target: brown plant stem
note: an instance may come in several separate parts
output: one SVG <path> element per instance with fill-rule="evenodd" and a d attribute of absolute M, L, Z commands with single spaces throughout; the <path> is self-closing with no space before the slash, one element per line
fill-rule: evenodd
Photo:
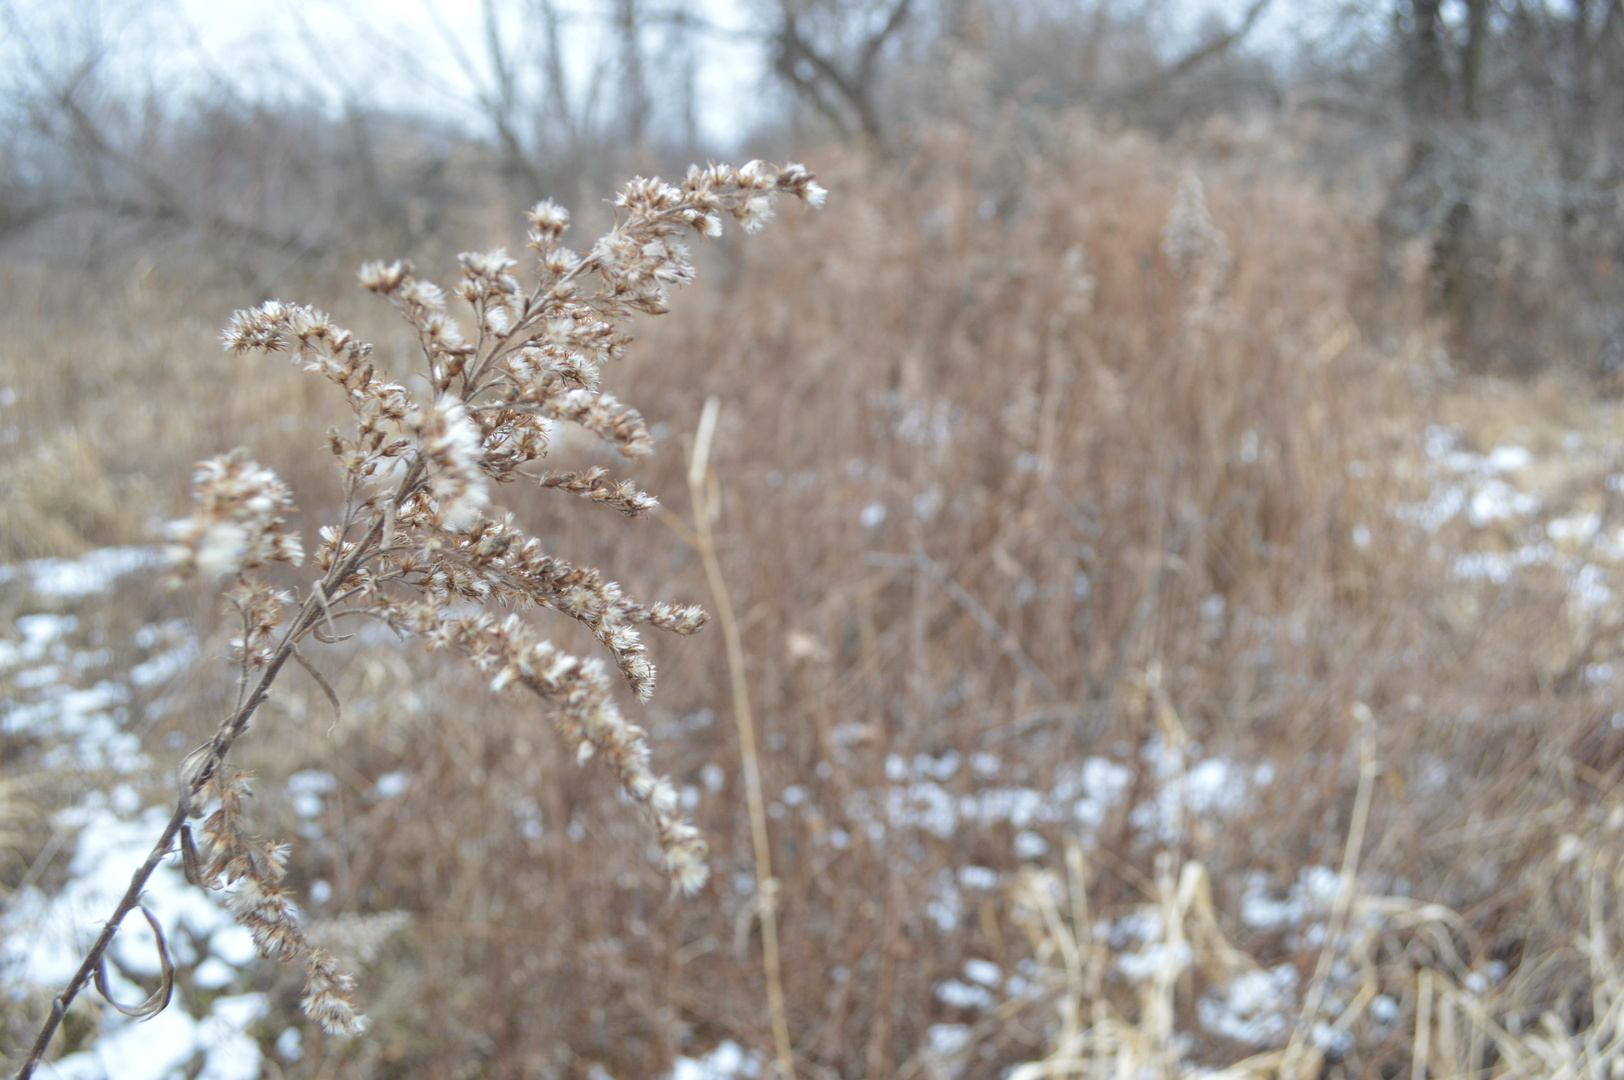
<path fill-rule="evenodd" d="M 1284 1076 L 1296 1075 L 1304 1061 L 1313 1020 L 1325 995 L 1337 941 L 1346 928 L 1357 889 L 1357 874 L 1376 780 L 1381 766 L 1375 755 L 1375 716 L 1364 702 L 1356 702 L 1351 709 L 1358 726 L 1360 773 L 1339 878 L 1339 885 L 1326 926 L 1324 943 L 1290 1039 L 1283 1053 L 1280 1074 Z"/>
<path fill-rule="evenodd" d="M 778 1080 L 795 1080 L 793 1050 L 788 1029 L 782 981 L 776 912 L 778 882 L 773 876 L 764 801 L 739 628 L 716 553 L 711 528 L 712 507 L 706 497 L 705 482 L 709 473 L 708 459 L 719 408 L 718 398 L 707 399 L 696 434 L 688 479 L 695 519 L 693 542 L 701 558 L 725 641 L 751 828 L 769 1013 L 775 1046 Z"/>
<path fill-rule="evenodd" d="M 313 590 L 273 653 L 252 693 L 219 727 L 209 743 L 207 757 L 189 777 L 182 777 L 183 787 L 170 821 L 142 865 L 133 873 L 130 884 L 77 971 L 62 992 L 52 999 L 51 1008 L 27 1057 L 15 1075 L 15 1080 L 29 1080 L 49 1045 L 69 1006 L 95 973 L 124 918 L 137 907 L 146 884 L 171 849 L 180 830 L 191 815 L 192 800 L 218 770 L 237 738 L 244 732 L 253 715 L 268 697 L 270 688 L 293 653 L 300 638 L 316 624 L 325 609 L 319 598 L 354 572 L 383 531 L 383 515 L 377 515 L 364 538 L 352 550 L 348 558 L 335 562 L 317 589 Z M 396 506 L 402 503 L 423 476 L 421 458 L 410 467 L 393 499 Z"/>

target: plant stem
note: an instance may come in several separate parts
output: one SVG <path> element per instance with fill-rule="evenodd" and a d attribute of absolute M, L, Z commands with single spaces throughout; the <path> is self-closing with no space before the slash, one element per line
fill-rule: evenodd
<path fill-rule="evenodd" d="M 298 632 L 314 622 L 315 612 L 308 603 L 300 618 L 284 637 L 252 694 L 215 736 L 207 762 L 198 772 L 196 781 L 183 791 L 167 826 L 145 861 L 132 876 L 130 885 L 81 965 L 67 986 L 52 1002 L 52 1007 L 28 1056 L 16 1075 L 16 1080 L 28 1080 L 48 1046 L 68 1007 L 93 975 L 125 916 L 136 907 L 147 882 L 170 849 L 182 825 L 186 822 L 194 795 L 218 769 L 230 747 L 269 692 L 269 688 L 292 653 Z"/>
<path fill-rule="evenodd" d="M 317 590 L 312 590 L 294 621 L 283 636 L 254 689 L 226 721 L 221 724 L 211 742 L 208 756 L 181 793 L 170 821 L 142 865 L 133 873 L 130 885 L 70 982 L 52 1001 L 50 1011 L 28 1055 L 14 1080 L 30 1080 L 71 1003 L 92 977 L 124 918 L 137 906 L 145 886 L 168 853 L 187 817 L 194 797 L 216 773 L 234 743 L 245 730 L 305 632 L 315 625 L 322 612 Z M 349 557 L 333 563 L 320 585 L 321 594 L 347 579 L 365 558 L 369 547 L 376 544 L 383 530 L 383 514 L 376 515 L 364 539 L 352 549 Z M 423 474 L 421 458 L 409 468 L 393 499 L 397 506 L 408 496 Z"/>
<path fill-rule="evenodd" d="M 688 479 L 695 517 L 694 541 L 703 563 L 725 641 L 752 835 L 769 1012 L 776 1053 L 778 1080 L 795 1080 L 794 1062 L 783 993 L 776 913 L 778 883 L 773 876 L 764 801 L 739 629 L 715 550 L 705 490 L 710 447 L 720 402 L 713 396 L 705 404 L 695 442 Z"/>

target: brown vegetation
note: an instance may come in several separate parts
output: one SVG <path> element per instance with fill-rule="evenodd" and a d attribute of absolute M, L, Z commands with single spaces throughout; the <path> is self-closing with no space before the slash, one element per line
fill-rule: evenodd
<path fill-rule="evenodd" d="M 1393 515 L 1395 503 L 1422 499 L 1420 435 L 1438 384 L 1413 362 L 1428 340 L 1419 326 L 1396 357 L 1370 348 L 1350 315 L 1363 245 L 1358 209 L 1285 170 L 1099 131 L 1079 118 L 1055 123 L 1041 158 L 983 145 L 944 124 L 901 166 L 830 151 L 825 170 L 837 212 L 710 255 L 711 282 L 645 335 L 615 378 L 667 435 L 641 483 L 656 493 L 681 490 L 683 438 L 711 394 L 723 403 L 711 458 L 716 542 L 743 637 L 762 744 L 789 1025 L 799 1068 L 809 1075 L 900 1075 L 947 1067 L 927 1050 L 928 1026 L 977 1018 L 965 1076 L 1043 1057 L 1055 1036 L 1040 994 L 983 1018 L 932 993 L 976 958 L 1014 974 L 1056 931 L 1023 935 L 1020 867 L 1072 864 L 1096 918 L 1164 902 L 1162 877 L 1200 862 L 1223 941 L 1266 967 L 1295 964 L 1306 987 L 1319 953 L 1307 940 L 1239 918 L 1249 888 L 1284 894 L 1307 867 L 1339 865 L 1359 775 L 1356 709 L 1367 704 L 1377 770 L 1356 894 L 1442 905 L 1452 912 L 1407 918 L 1395 907 L 1360 948 L 1371 986 L 1399 1006 L 1396 1020 L 1352 1016 L 1334 1069 L 1365 1076 L 1407 1064 L 1419 991 L 1460 995 L 1467 974 L 1497 960 L 1508 972 L 1474 1003 L 1492 1023 L 1592 1025 L 1592 970 L 1572 948 L 1594 889 L 1609 919 L 1610 794 L 1624 737 L 1596 720 L 1608 690 L 1573 673 L 1603 659 L 1600 634 L 1578 641 L 1556 580 L 1477 589 L 1449 581 L 1430 537 Z M 643 720 L 712 849 L 713 881 L 693 900 L 672 899 L 644 851 L 649 837 L 534 714 L 391 640 L 355 643 L 334 681 L 345 713 L 334 723 L 313 682 L 285 689 L 243 749 L 267 783 L 255 811 L 270 836 L 280 776 L 321 767 L 339 778 L 314 839 L 293 845 L 288 884 L 332 883 L 314 918 L 408 912 L 359 979 L 373 1029 L 355 1042 L 310 1040 L 283 1074 L 425 1075 L 654 1074 L 677 1053 L 725 1038 L 768 1048 L 737 746 L 712 716 L 729 708 L 720 637 L 661 645 L 662 692 Z M 212 294 L 168 280 L 157 304 L 114 276 L 35 263 L 8 271 L 24 282 L 69 274 L 106 296 L 68 336 L 6 353 L 6 380 L 28 404 L 24 446 L 72 420 L 116 491 L 161 490 L 179 511 L 178 463 L 202 442 L 238 441 L 317 496 L 318 404 L 281 370 L 212 357 L 204 324 Z M 609 531 L 547 492 L 509 497 L 554 552 L 611 569 L 635 593 L 703 599 L 708 590 L 682 517 Z M 1273 769 L 1237 813 L 1196 804 L 1171 834 L 1130 819 L 1159 786 L 1149 745 L 1175 748 L 1186 768 L 1217 759 Z M 991 791 L 1053 792 L 1088 757 L 1125 765 L 1129 788 L 1091 827 L 992 809 Z M 1217 1065 L 1245 1055 L 1192 1022 L 1214 945 L 1193 933 L 1200 961 L 1168 987 L 1166 1030 L 1198 1035 L 1172 1056 Z M 19 490 L 7 513 L 57 514 L 86 545 L 127 539 L 152 502 L 133 503 L 110 523 Z M 147 737 L 197 739 L 225 684 L 204 666 Z M 1131 1028 L 1155 1030 L 1138 989 L 1101 956 L 1088 987 Z M 118 600 L 146 612 L 195 610 L 133 585 Z M 950 799 L 950 828 L 921 817 L 930 786 Z M 267 968 L 261 985 L 292 1007 L 298 980 Z M 594 465 L 596 452 L 564 441 L 560 465 Z M 965 865 L 992 870 L 988 889 L 956 884 Z M 411 784 L 380 800 L 375 780 L 400 771 Z M 7 758 L 26 763 L 40 748 L 12 738 Z M 132 404 L 132 368 L 155 374 Z M 261 1024 L 267 1045 L 288 1021 Z"/>
<path fill-rule="evenodd" d="M 651 831 L 536 707 L 378 627 L 332 647 L 318 663 L 332 687 L 290 669 L 234 755 L 259 778 L 240 845 L 294 837 L 278 887 L 298 900 L 312 947 L 354 961 L 365 1035 L 330 1039 L 301 1017 L 302 973 L 264 963 L 211 990 L 182 961 L 175 1007 L 199 1011 L 225 990 L 268 994 L 268 1012 L 250 1028 L 271 1077 L 647 1077 L 730 1039 L 807 1077 L 1179 1076 L 1588 1075 L 1619 1060 L 1624 724 L 1619 718 L 1617 422 L 1568 374 L 1529 384 L 1462 380 L 1458 369 L 1518 365 L 1460 350 L 1563 341 L 1564 327 L 1485 320 L 1486 344 L 1419 287 L 1447 275 L 1437 223 L 1406 235 L 1369 159 L 1328 184 L 1326 125 L 1220 116 L 1170 137 L 994 93 L 985 115 L 919 110 L 887 146 L 799 148 L 831 191 L 827 214 L 787 214 L 745 245 L 726 237 L 697 255 L 702 279 L 609 370 L 605 385 L 641 408 L 659 445 L 634 478 L 666 505 L 634 524 L 573 498 L 610 459 L 594 440 L 557 436 L 547 462 L 561 491 L 503 485 L 492 494 L 549 553 L 617 578 L 628 592 L 720 607 L 727 627 L 654 645 L 661 692 L 646 705 L 620 694 L 709 849 L 710 879 L 693 897 L 672 896 Z M 200 660 L 160 682 L 131 684 L 127 727 L 165 768 L 236 709 L 226 626 L 207 591 L 134 576 L 89 602 L 29 593 L 23 561 L 154 539 L 154 524 L 182 516 L 192 462 L 237 444 L 289 483 L 307 547 L 345 504 L 323 434 L 346 410 L 291 366 L 218 353 L 215 329 L 269 280 L 285 298 L 324 297 L 399 379 L 419 339 L 349 284 L 382 232 L 371 221 L 268 277 L 224 277 L 184 234 L 76 261 L 50 245 L 0 259 L 0 286 L 19 317 L 0 344 L 1 632 L 20 643 L 32 612 L 71 612 L 105 655 L 63 678 L 91 683 L 150 658 L 153 628 L 197 633 Z M 0 652 L 3 887 L 61 889 L 73 832 L 50 814 L 117 780 L 6 718 L 42 693 Z M 480 160 L 436 175 L 456 197 L 413 255 L 426 278 L 449 278 L 460 228 L 484 247 L 517 239 Z M 939 91 L 917 67 L 885 79 L 876 67 L 863 90 L 895 98 L 837 108 L 877 142 L 893 111 Z M 5 1050 L 24 1053 L 56 987 L 28 986 L 0 1003 Z M 1529 297 L 1569 279 L 1520 275 L 1517 252 L 1489 268 L 1482 223 L 1463 223 L 1477 254 L 1458 264 Z M 82 999 L 63 1022 L 62 1053 L 90 1048 L 106 1018 Z M 593 628 L 536 621 L 561 649 L 590 654 Z M 1517 474 L 1541 499 L 1501 514 L 1499 477 Z M 741 753 L 734 694 L 747 694 L 757 758 Z M 707 468 L 691 469 L 695 431 L 714 398 Z M 172 778 L 138 777 L 141 806 L 174 799 Z M 747 788 L 759 768 L 771 879 Z M 1490 450 L 1527 445 L 1534 461 L 1488 468 Z M 313 809 L 286 782 L 326 775 Z M 996 38 L 996 20 L 957 41 Z"/>

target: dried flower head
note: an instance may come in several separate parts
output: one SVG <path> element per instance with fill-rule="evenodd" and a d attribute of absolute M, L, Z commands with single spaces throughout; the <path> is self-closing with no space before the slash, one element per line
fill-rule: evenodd
<path fill-rule="evenodd" d="M 1181 273 L 1188 273 L 1204 262 L 1220 263 L 1227 267 L 1230 257 L 1227 237 L 1213 222 L 1205 199 L 1204 188 L 1198 176 L 1192 171 L 1185 174 L 1175 198 L 1175 203 L 1162 233 L 1162 250 Z"/>
<path fill-rule="evenodd" d="M 240 925 L 250 932 L 262 957 L 285 962 L 303 961 L 308 975 L 301 1005 L 306 1014 L 321 1024 L 329 1034 L 354 1035 L 365 1029 L 365 1020 L 348 997 L 355 984 L 352 977 L 338 972 L 336 959 L 312 943 L 300 923 L 292 898 L 283 884 L 288 847 L 277 842 L 259 843 L 250 837 L 242 810 L 243 800 L 251 793 L 247 775 L 228 766 L 217 770 L 204 789 L 218 803 L 201 828 L 203 847 L 196 857 L 200 868 L 192 871 L 199 885 L 227 892 L 227 905 Z"/>
<path fill-rule="evenodd" d="M 1213 223 L 1199 177 L 1192 171 L 1185 174 L 1162 234 L 1162 249 L 1178 272 L 1188 283 L 1190 302 L 1187 317 L 1192 323 L 1198 324 L 1211 320 L 1221 307 L 1219 299 L 1233 264 L 1233 254 L 1226 235 Z"/>
<path fill-rule="evenodd" d="M 584 252 L 562 246 L 570 216 L 547 201 L 527 214 L 534 283 L 525 287 L 505 249 L 462 254 L 462 278 L 451 293 L 417 276 L 409 262 L 368 262 L 359 269 L 360 284 L 391 301 L 414 332 L 432 393 L 420 397 L 381 369 L 370 347 L 316 308 L 273 301 L 234 314 L 221 339 L 230 353 L 277 352 L 337 385 L 354 417 L 349 432 L 329 431 L 326 443 L 340 470 L 345 496 L 339 519 L 320 527 L 311 562 L 319 576 L 292 593 L 251 576 L 269 562 L 303 563 L 301 538 L 285 526 L 295 506 L 285 484 L 239 450 L 201 463 L 194 476 L 195 511 L 167 529 L 176 573 L 237 577 L 226 597 L 242 622 L 231 648 L 241 673 L 237 707 L 182 767 L 176 814 L 109 925 L 133 908 L 151 871 L 178 838 L 186 875 L 198 885 L 228 891 L 230 907 L 265 957 L 305 963 L 304 1012 L 331 1034 L 356 1034 L 366 1023 L 349 998 L 355 982 L 306 932 L 285 882 L 287 846 L 254 840 L 242 813 L 249 782 L 226 759 L 290 659 L 305 668 L 338 706 L 336 693 L 300 648 L 307 640 L 334 641 L 343 621 L 365 615 L 467 656 L 498 688 L 531 690 L 578 761 L 599 758 L 652 825 L 673 890 L 691 894 L 706 882 L 705 841 L 681 815 L 676 790 L 652 769 L 646 735 L 617 706 L 608 665 L 557 649 L 521 611 L 548 608 L 588 628 L 639 702 L 653 695 L 656 677 L 640 628 L 691 635 L 707 621 L 699 607 L 635 601 L 596 570 L 560 560 L 490 503 L 493 486 L 522 480 L 639 518 L 657 505 L 638 485 L 594 467 L 583 473 L 531 469 L 546 456 L 555 424 L 576 423 L 635 459 L 654 447 L 642 415 L 601 388 L 603 366 L 625 354 L 628 316 L 666 311 L 671 290 L 695 279 L 685 233 L 713 238 L 728 214 L 752 232 L 769 219 L 779 194 L 819 207 L 827 194 L 803 166 L 753 163 L 692 168 L 680 184 L 636 177 L 617 197 L 618 223 Z M 63 993 L 22 1072 L 26 1077 L 84 979 L 82 973 Z M 187 823 L 212 804 L 196 846 Z M 473 609 L 494 601 L 511 609 L 501 618 Z M 469 306 L 467 326 L 451 309 L 449 298 Z M 105 935 L 85 969 L 97 967 Z"/>
<path fill-rule="evenodd" d="M 170 540 L 169 561 L 178 573 L 194 572 L 210 580 L 280 561 L 298 565 L 303 561 L 303 546 L 298 534 L 284 529 L 286 515 L 296 511 L 289 490 L 274 473 L 254 462 L 240 448 L 198 464 L 193 477 L 195 508 L 192 517 L 171 523 L 166 530 Z"/>
<path fill-rule="evenodd" d="M 473 524 L 489 501 L 487 483 L 482 470 L 482 434 L 469 419 L 461 399 L 450 393 L 440 395 L 430 409 L 422 410 L 415 426 L 421 451 L 428 464 L 429 487 L 447 530 L 461 530 Z"/>

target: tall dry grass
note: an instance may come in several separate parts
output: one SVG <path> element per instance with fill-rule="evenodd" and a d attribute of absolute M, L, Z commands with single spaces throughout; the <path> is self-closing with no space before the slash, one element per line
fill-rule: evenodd
<path fill-rule="evenodd" d="M 818 164 L 841 212 L 707 255 L 712 284 L 648 329 L 616 379 L 663 439 L 639 480 L 651 492 L 679 492 L 689 465 L 680 451 L 709 396 L 720 400 L 707 492 L 716 554 L 738 624 L 761 753 L 789 1039 L 798 1071 L 811 1077 L 996 1076 L 1019 1063 L 1062 1061 L 1091 1030 L 1167 1072 L 1246 1060 L 1269 1075 L 1519 1074 L 1601 1031 L 1611 1005 L 1615 786 L 1624 735 L 1606 725 L 1610 686 L 1564 676 L 1607 652 L 1571 620 L 1561 582 L 1536 575 L 1497 589 L 1450 580 L 1439 546 L 1391 511 L 1424 495 L 1420 439 L 1439 388 L 1426 325 L 1360 326 L 1368 227 L 1352 200 L 1289 168 L 1289 146 L 1256 160 L 1196 144 L 1183 150 L 1070 120 L 990 145 L 950 126 L 920 130 L 909 152 L 888 165 L 832 150 Z M 639 714 L 711 850 L 713 878 L 694 901 L 669 901 L 642 829 L 520 709 L 434 657 L 358 638 L 332 682 L 347 708 L 335 723 L 315 684 L 291 684 L 265 707 L 283 738 L 244 749 L 262 777 L 330 769 L 339 785 L 289 864 L 289 888 L 331 885 L 309 915 L 342 939 L 352 914 L 406 920 L 359 973 L 374 1028 L 352 1043 L 307 1038 L 297 1061 L 266 1050 L 283 1076 L 644 1076 L 728 1037 L 766 1054 L 774 1045 L 761 960 L 760 891 L 719 634 L 663 661 L 661 695 Z M 302 491 L 321 490 L 296 462 L 331 421 L 292 379 L 228 366 L 186 336 L 236 305 L 166 267 L 150 304 L 117 294 L 74 329 L 71 353 L 41 328 L 0 355 L 27 408 L 21 447 L 70 417 L 109 478 L 179 498 L 174 472 L 227 430 Z M 1340 868 L 1366 776 L 1358 873 L 1341 886 L 1350 927 L 1338 1016 L 1297 1015 L 1257 1045 L 1226 1039 L 1199 1023 L 1198 1002 L 1240 971 L 1290 966 L 1305 994 L 1326 951 L 1299 928 L 1247 922 L 1249 895 L 1285 896 L 1309 867 Z M 616 568 L 631 594 L 703 598 L 709 587 L 687 515 L 604 531 L 540 501 L 518 505 L 520 523 L 571 562 Z M 1234 814 L 1189 803 L 1170 833 L 1133 816 L 1170 783 L 1144 755 L 1150 746 L 1187 772 L 1211 758 L 1273 770 Z M 988 791 L 1052 793 L 1089 757 L 1122 765 L 1127 788 L 1089 825 L 984 809 Z M 974 958 L 1037 988 L 982 1009 L 941 995 Z M 1179 933 L 1190 965 L 1136 982 L 1115 959 Z M 150 379 L 151 444 L 113 422 L 136 371 Z M 264 971 L 275 1008 L 261 1043 L 293 1021 L 298 979 Z M 1135 944 L 1095 934 L 1152 907 L 1164 938 Z M 145 522 L 89 520 L 80 543 L 122 540 Z M 258 798 L 268 833 L 294 822 L 271 783 Z M 965 1024 L 967 1046 L 931 1049 L 932 1027 Z M 558 444 L 558 467 L 597 464 L 592 446 Z M 51 311 L 42 270 L 9 269 Z M 184 709 L 157 721 L 150 738 L 192 730 Z M 220 702 L 221 682 L 196 678 L 197 708 Z M 1506 973 L 1479 993 L 1467 980 L 1498 963 Z M 375 781 L 400 772 L 411 784 L 381 799 Z M 1320 1021 L 1346 1033 L 1308 1054 Z M 1518 1058 L 1540 1031 L 1553 1056 Z"/>

